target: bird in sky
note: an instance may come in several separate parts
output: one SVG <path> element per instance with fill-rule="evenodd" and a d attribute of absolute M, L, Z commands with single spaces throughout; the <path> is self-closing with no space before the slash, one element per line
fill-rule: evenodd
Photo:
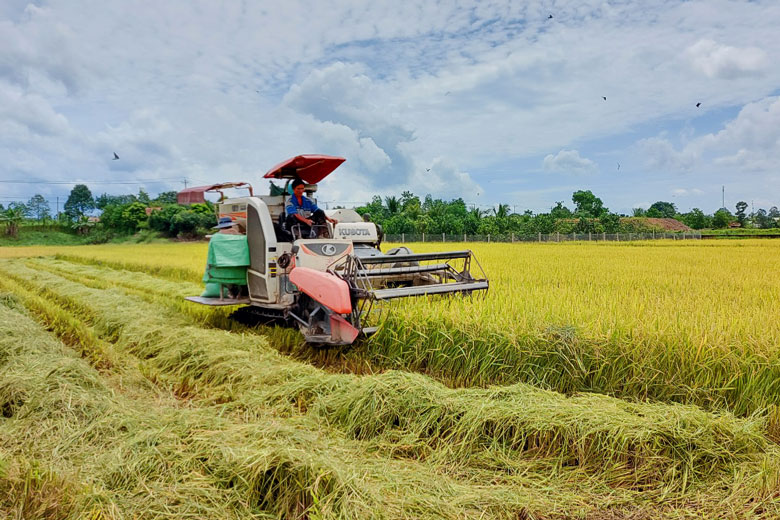
<path fill-rule="evenodd" d="M 430 170 L 430 168 L 428 168 L 427 167 L 426 172 L 429 172 Z"/>
<path fill-rule="evenodd" d="M 118 160 L 119 158 L 119 157 L 115 151 L 113 154 L 114 156 L 112 160 Z"/>
<path fill-rule="evenodd" d="M 696 105 L 697 109 L 699 106 L 700 108 L 701 102 L 697 102 Z"/>
<path fill-rule="evenodd" d="M 605 102 L 607 99 L 607 97 L 606 96 L 602 96 L 602 98 Z"/>
<path fill-rule="evenodd" d="M 549 21 L 549 19 L 553 19 L 553 15 L 551 14 L 549 14 L 548 19 Z"/>
<path fill-rule="evenodd" d="M 617 170 L 620 170 L 621 165 L 619 164 L 621 163 L 617 163 Z"/>

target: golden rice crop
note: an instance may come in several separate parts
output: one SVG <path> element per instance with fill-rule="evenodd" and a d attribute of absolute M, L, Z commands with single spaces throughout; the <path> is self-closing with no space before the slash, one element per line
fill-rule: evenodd
<path fill-rule="evenodd" d="M 410 244 L 418 252 L 463 248 L 472 249 L 491 280 L 491 290 L 485 299 L 466 300 L 463 306 L 448 306 L 456 321 L 485 324 L 509 334 L 543 331 L 549 327 L 572 327 L 598 342 L 629 334 L 645 340 L 666 343 L 687 342 L 699 349 L 743 349 L 766 354 L 780 344 L 780 320 L 774 319 L 776 304 L 780 299 L 780 285 L 774 281 L 774 274 L 780 271 L 780 244 L 770 240 L 746 240 L 742 241 L 664 241 L 636 243 L 500 244 L 471 243 L 465 244 L 438 243 Z M 150 272 L 190 273 L 190 280 L 199 281 L 205 263 L 206 245 L 202 243 L 119 245 L 31 248 L 3 248 L 0 257 L 11 254 L 29 256 L 55 253 L 92 259 L 114 265 L 139 266 Z M 416 312 L 429 307 L 439 314 L 444 308 L 436 301 L 407 301 L 400 308 L 408 307 Z"/>
<path fill-rule="evenodd" d="M 774 319 L 780 288 L 772 275 L 780 269 L 780 244 L 770 240 L 704 241 L 693 240 L 622 243 L 509 244 L 451 243 L 406 244 L 418 252 L 465 248 L 472 248 L 491 281 L 491 289 L 485 297 L 406 300 L 392 304 L 387 324 L 364 348 L 343 354 L 355 366 L 367 360 L 375 367 L 410 369 L 427 373 L 451 385 L 480 385 L 524 381 L 563 392 L 594 391 L 620 396 L 695 403 L 715 409 L 726 408 L 743 415 L 759 411 L 777 401 L 780 393 L 780 320 Z M 155 274 L 175 280 L 199 281 L 206 253 L 205 243 L 114 245 L 59 248 L 60 256 Z"/>
<path fill-rule="evenodd" d="M 397 371 L 364 376 L 329 373 L 277 353 L 265 338 L 241 329 L 231 332 L 204 326 L 176 301 L 196 284 L 49 258 L 0 262 L 0 407 L 5 418 L 0 423 L 0 514 L 34 518 L 40 509 L 59 504 L 48 516 L 68 518 L 200 517 L 219 518 L 552 518 L 590 517 L 717 518 L 725 509 L 756 517 L 780 514 L 776 493 L 780 452 L 768 435 L 764 417 L 742 418 L 683 405 L 636 403 L 596 394 L 563 395 L 521 384 L 487 388 L 448 388 L 423 375 Z M 31 316 L 77 352 L 57 344 Z"/>

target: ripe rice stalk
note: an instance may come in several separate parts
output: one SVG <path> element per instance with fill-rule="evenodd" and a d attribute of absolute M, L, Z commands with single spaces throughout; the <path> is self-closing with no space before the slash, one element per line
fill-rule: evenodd
<path fill-rule="evenodd" d="M 519 510 L 585 514 L 588 510 L 581 497 L 551 483 L 544 484 L 545 493 L 528 490 L 509 479 L 488 487 L 473 484 L 478 475 L 465 475 L 461 481 L 420 463 L 382 458 L 304 416 L 287 424 L 270 414 L 250 423 L 234 423 L 214 409 L 192 406 L 180 407 L 168 402 L 155 402 L 157 396 L 133 393 L 132 398 L 103 385 L 100 374 L 71 356 L 21 314 L 0 308 L 0 351 L 18 343 L 19 337 L 34 338 L 27 349 L 12 349 L 3 368 L 17 374 L 27 374 L 30 393 L 21 413 L 11 421 L 0 423 L 0 437 L 3 453 L 11 453 L 23 468 L 32 456 L 48 475 L 62 475 L 58 505 L 72 507 L 72 518 L 197 517 L 220 518 L 288 518 L 321 516 L 327 518 L 459 518 L 480 517 L 509 518 Z M 631 495 L 624 492 L 604 490 L 600 505 L 619 504 Z M 26 503 L 41 504 L 53 493 L 36 491 L 36 497 Z M 11 497 L 18 503 L 20 496 L 14 489 Z"/>
<path fill-rule="evenodd" d="M 564 392 L 589 391 L 628 397 L 697 404 L 714 410 L 727 409 L 746 416 L 778 401 L 778 354 L 774 346 L 780 343 L 780 322 L 765 319 L 773 313 L 772 302 L 780 298 L 780 289 L 762 275 L 780 268 L 776 245 L 773 241 L 748 240 L 737 242 L 681 242 L 565 244 L 447 244 L 447 248 L 472 247 L 491 278 L 491 290 L 484 299 L 409 300 L 393 306 L 390 323 L 368 344 L 365 356 L 350 351 L 340 363 L 346 367 L 365 367 L 367 361 L 374 371 L 392 368 L 422 371 L 454 386 L 480 386 L 523 381 Z M 198 281 L 205 245 L 155 245 L 152 249 L 124 246 L 100 246 L 68 249 L 68 259 L 161 273 L 174 279 Z M 318 357 L 283 337 L 283 350 L 305 360 Z M 443 244 L 412 244 L 416 252 L 440 249 Z"/>

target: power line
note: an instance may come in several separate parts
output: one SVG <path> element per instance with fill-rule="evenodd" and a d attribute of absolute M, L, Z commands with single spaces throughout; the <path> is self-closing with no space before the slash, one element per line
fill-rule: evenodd
<path fill-rule="evenodd" d="M 30 184 L 53 185 L 97 184 L 98 185 L 127 185 L 148 184 L 179 181 L 182 179 L 180 178 L 168 178 L 164 179 L 153 179 L 142 181 L 40 181 L 18 180 L 0 180 L 0 183 L 11 184 Z"/>

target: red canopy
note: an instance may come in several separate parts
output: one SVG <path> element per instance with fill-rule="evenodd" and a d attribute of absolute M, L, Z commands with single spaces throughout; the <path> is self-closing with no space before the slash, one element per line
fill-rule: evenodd
<path fill-rule="evenodd" d="M 264 178 L 290 179 L 299 178 L 308 184 L 316 184 L 327 176 L 346 160 L 345 158 L 323 155 L 300 155 L 277 164 L 264 175 Z"/>
<path fill-rule="evenodd" d="M 250 192 L 250 196 L 252 196 L 252 188 L 250 184 L 245 182 L 230 182 L 226 183 L 214 184 L 211 185 L 188 188 L 179 192 L 177 195 L 177 204 L 186 204 L 205 203 L 205 192 L 214 191 L 223 193 L 219 190 L 231 188 L 248 188 Z"/>

